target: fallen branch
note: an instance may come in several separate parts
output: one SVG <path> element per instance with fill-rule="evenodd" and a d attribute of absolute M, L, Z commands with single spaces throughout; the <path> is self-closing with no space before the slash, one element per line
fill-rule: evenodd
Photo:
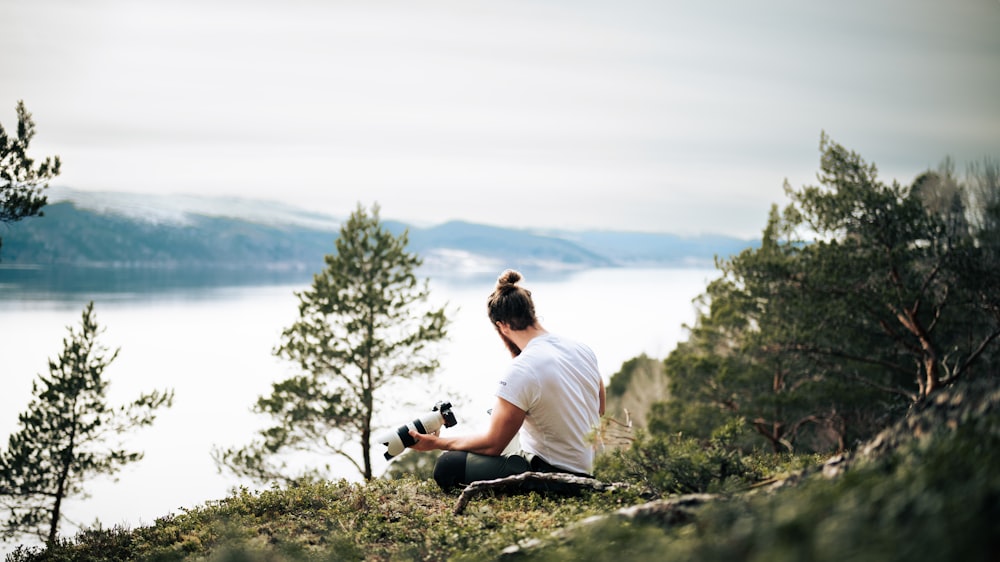
<path fill-rule="evenodd" d="M 501 552 L 500 558 L 516 556 L 544 547 L 554 542 L 570 540 L 575 536 L 586 533 L 588 528 L 609 520 L 622 520 L 635 522 L 652 523 L 665 528 L 686 524 L 693 520 L 694 516 L 693 510 L 709 502 L 719 500 L 720 496 L 709 494 L 690 494 L 673 498 L 656 500 L 620 509 L 609 514 L 591 516 L 565 528 L 553 532 L 548 539 L 529 539 L 508 547 Z"/>
<path fill-rule="evenodd" d="M 458 515 L 462 513 L 469 502 L 474 498 L 488 492 L 495 493 L 525 493 L 533 491 L 555 493 L 569 495 L 577 495 L 586 490 L 593 491 L 611 491 L 628 487 L 625 483 L 605 483 L 595 479 L 563 473 L 526 472 L 512 476 L 496 479 L 473 482 L 466 487 L 461 494 L 454 509 L 454 514 Z"/>

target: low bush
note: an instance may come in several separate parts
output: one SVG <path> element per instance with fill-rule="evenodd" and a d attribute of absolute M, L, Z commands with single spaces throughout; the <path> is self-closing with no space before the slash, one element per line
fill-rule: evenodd
<path fill-rule="evenodd" d="M 595 467 L 595 475 L 602 480 L 626 482 L 641 486 L 657 496 L 711 492 L 723 492 L 743 489 L 763 478 L 778 467 L 774 461 L 748 461 L 732 444 L 743 434 L 743 421 L 737 419 L 717 429 L 706 442 L 679 434 L 652 434 L 639 431 L 630 447 L 616 450 L 598 457 Z M 769 459 L 774 455 L 763 455 Z"/>
<path fill-rule="evenodd" d="M 743 496 L 737 501 L 711 502 L 699 511 L 696 524 L 668 528 L 610 518 L 584 535 L 525 554 L 524 560 L 604 560 L 639 559 L 652 550 L 662 562 L 696 560 L 707 562 L 740 560 L 785 562 L 810 561 L 936 562 L 941 560 L 994 561 L 1000 547 L 1000 417 L 994 414 L 972 423 L 911 442 L 881 459 L 857 465 L 837 479 L 809 478 L 798 486 Z"/>

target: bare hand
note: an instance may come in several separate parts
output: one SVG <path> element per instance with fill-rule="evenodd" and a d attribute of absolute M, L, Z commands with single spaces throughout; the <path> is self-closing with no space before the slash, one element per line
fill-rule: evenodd
<path fill-rule="evenodd" d="M 436 433 L 426 434 L 422 434 L 410 429 L 409 434 L 416 442 L 410 448 L 417 451 L 428 451 L 435 450 L 440 448 L 438 435 Z"/>

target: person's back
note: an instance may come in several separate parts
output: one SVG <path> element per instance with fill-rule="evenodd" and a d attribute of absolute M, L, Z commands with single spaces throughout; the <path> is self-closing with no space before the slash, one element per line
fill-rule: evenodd
<path fill-rule="evenodd" d="M 594 354 L 588 347 L 552 334 L 545 334 L 532 339 L 516 359 L 499 386 L 497 395 L 525 411 L 527 415 L 519 433 L 520 444 L 523 451 L 540 457 L 553 466 L 577 473 L 591 473 L 594 452 L 587 439 L 599 423 L 599 394 L 601 379 Z"/>

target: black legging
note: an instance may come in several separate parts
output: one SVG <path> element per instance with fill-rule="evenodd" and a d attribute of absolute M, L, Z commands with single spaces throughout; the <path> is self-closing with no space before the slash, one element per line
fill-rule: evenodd
<path fill-rule="evenodd" d="M 434 479 L 442 489 L 446 491 L 478 481 L 496 479 L 531 471 L 540 472 L 559 472 L 573 474 L 579 476 L 590 477 L 589 474 L 578 473 L 558 468 L 535 456 L 530 463 L 524 457 L 515 454 L 507 456 L 491 456 L 461 451 L 445 451 L 436 461 Z"/>

